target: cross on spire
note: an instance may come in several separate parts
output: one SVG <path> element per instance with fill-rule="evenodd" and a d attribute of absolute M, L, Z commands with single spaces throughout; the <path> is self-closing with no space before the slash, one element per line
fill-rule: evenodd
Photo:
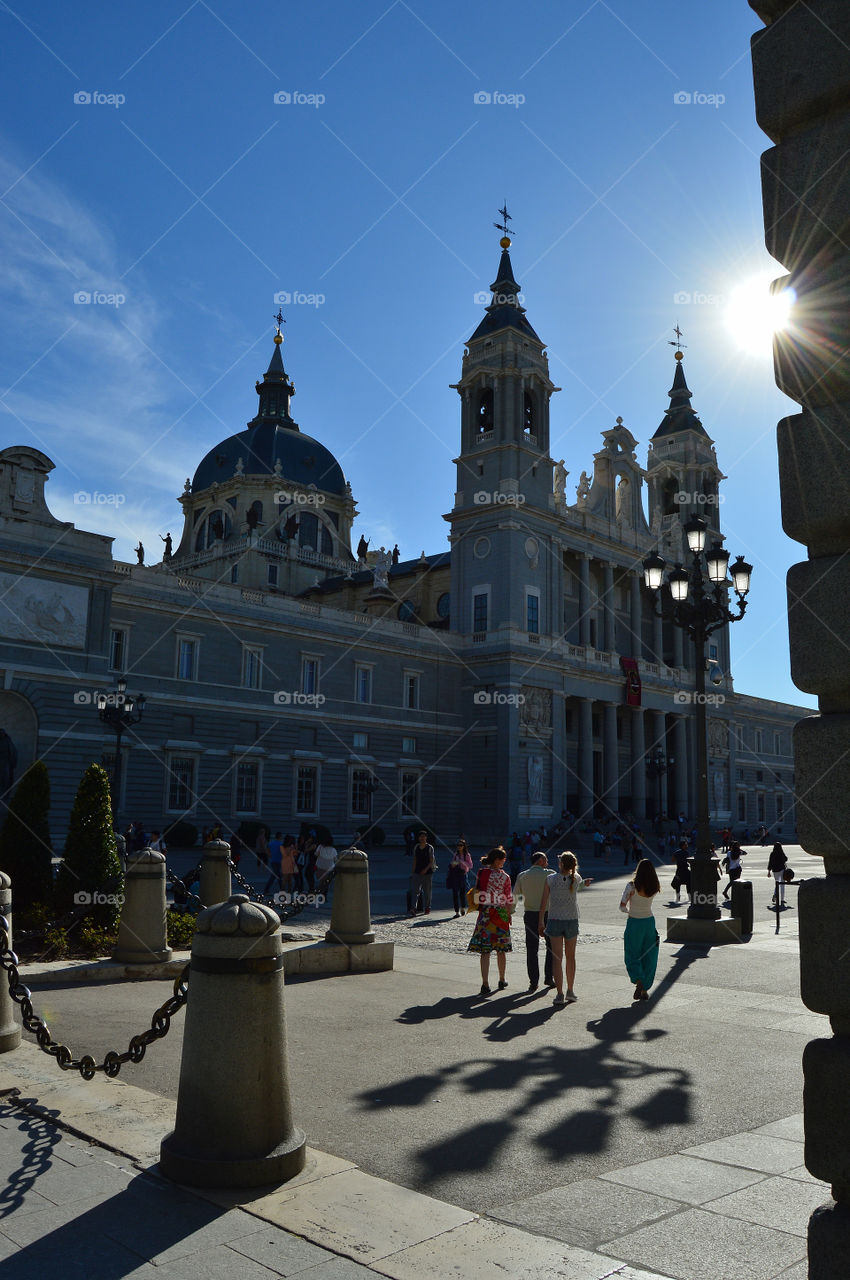
<path fill-rule="evenodd" d="M 285 323 L 285 319 L 282 314 L 282 310 L 280 307 L 278 312 L 273 318 L 277 324 L 277 334 L 280 335 L 281 331 L 281 324 Z"/>
<path fill-rule="evenodd" d="M 677 325 L 673 331 L 676 336 L 676 341 L 670 341 L 669 344 L 675 346 L 678 355 L 682 350 L 687 349 L 681 342 L 681 338 L 683 334 L 677 322 Z"/>
<path fill-rule="evenodd" d="M 492 224 L 502 232 L 503 236 L 507 236 L 509 231 L 508 222 L 512 221 L 512 216 L 508 213 L 505 200 L 503 208 L 498 211 L 502 216 L 502 222 Z M 511 234 L 513 234 L 513 230 L 511 228 Z"/>

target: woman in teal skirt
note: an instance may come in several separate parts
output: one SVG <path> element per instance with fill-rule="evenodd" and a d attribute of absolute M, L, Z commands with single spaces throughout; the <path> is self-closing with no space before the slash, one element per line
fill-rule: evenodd
<path fill-rule="evenodd" d="M 495 847 L 485 856 L 477 876 L 474 892 L 479 911 L 474 932 L 467 950 L 479 953 L 482 979 L 481 995 L 490 995 L 489 976 L 490 954 L 496 952 L 500 991 L 508 986 L 506 979 L 506 953 L 512 950 L 510 929 L 513 900 L 510 876 L 504 870 L 506 851 L 501 847 Z"/>
<path fill-rule="evenodd" d="M 630 980 L 635 983 L 633 1000 L 646 1000 L 655 978 L 659 947 L 659 940 L 652 911 L 652 899 L 661 889 L 654 866 L 649 859 L 642 859 L 638 864 L 633 878 L 627 885 L 620 902 L 620 910 L 628 915 L 624 938 L 625 962 Z"/>

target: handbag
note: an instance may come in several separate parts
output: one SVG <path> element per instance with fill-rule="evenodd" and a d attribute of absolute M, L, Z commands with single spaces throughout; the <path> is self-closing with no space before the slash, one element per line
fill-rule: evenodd
<path fill-rule="evenodd" d="M 476 901 L 477 889 L 473 887 L 467 891 L 466 897 L 467 903 L 467 907 L 469 911 L 478 911 L 478 902 Z"/>
<path fill-rule="evenodd" d="M 785 883 L 789 883 L 793 881 L 795 877 L 795 871 L 790 867 L 786 866 L 783 872 L 783 879 Z"/>

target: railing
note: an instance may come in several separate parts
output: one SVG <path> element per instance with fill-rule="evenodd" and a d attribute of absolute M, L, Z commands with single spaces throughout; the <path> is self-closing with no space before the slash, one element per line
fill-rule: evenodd
<path fill-rule="evenodd" d="M 477 445 L 487 444 L 492 442 L 494 438 L 494 430 L 480 433 L 474 437 L 474 444 Z"/>
<path fill-rule="evenodd" d="M 487 632 L 476 632 L 472 634 L 472 643 L 484 643 L 487 639 Z"/>

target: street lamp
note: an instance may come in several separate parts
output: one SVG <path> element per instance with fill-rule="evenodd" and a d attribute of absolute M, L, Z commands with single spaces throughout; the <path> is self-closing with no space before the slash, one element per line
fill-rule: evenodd
<path fill-rule="evenodd" d="M 721 916 L 716 897 L 717 884 L 716 859 L 712 858 L 709 822 L 707 728 L 705 679 L 707 666 L 705 655 L 706 640 L 712 633 L 744 617 L 753 568 L 740 555 L 729 569 L 730 555 L 716 539 L 706 551 L 707 524 L 701 517 L 693 516 L 683 526 L 692 560 L 689 570 L 678 564 L 667 573 L 668 592 L 661 591 L 666 564 L 659 555 L 653 554 L 643 562 L 646 585 L 652 593 L 656 615 L 684 630 L 694 642 L 696 667 L 695 705 L 697 750 L 697 847 L 691 862 L 692 897 L 687 916 L 693 919 L 717 919 Z M 733 614 L 728 607 L 728 591 L 730 584 L 737 595 L 738 612 Z"/>
<path fill-rule="evenodd" d="M 119 807 L 122 769 L 121 742 L 123 733 L 142 719 L 146 700 L 143 694 L 138 695 L 126 694 L 127 684 L 126 677 L 122 675 L 117 678 L 116 692 L 108 694 L 100 690 L 95 698 L 100 720 L 116 733 L 116 746 L 115 765 L 112 781 L 112 804 L 113 820 L 117 821 Z"/>

